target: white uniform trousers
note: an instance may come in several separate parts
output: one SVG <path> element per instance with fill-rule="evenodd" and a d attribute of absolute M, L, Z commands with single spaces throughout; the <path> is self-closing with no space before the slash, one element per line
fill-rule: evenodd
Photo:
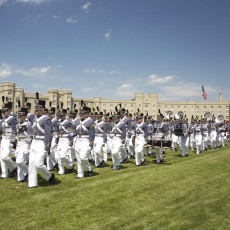
<path fill-rule="evenodd" d="M 208 135 L 208 131 L 204 131 L 206 132 L 203 132 L 203 150 L 207 150 L 208 148 L 208 142 L 209 138 Z"/>
<path fill-rule="evenodd" d="M 65 167 L 66 165 L 68 169 L 72 169 L 73 168 L 73 164 L 71 160 L 70 162 L 69 155 L 70 150 L 71 152 L 71 147 L 69 145 L 69 139 L 66 137 L 60 137 L 59 140 L 57 148 L 57 159 L 59 170 L 58 174 L 64 174 L 65 172 Z"/>
<path fill-rule="evenodd" d="M 128 158 L 132 158 L 130 157 L 134 156 L 135 150 L 135 143 L 134 145 L 135 139 L 135 135 L 133 135 L 128 139 L 128 141 L 129 139 L 127 148 L 128 152 Z"/>
<path fill-rule="evenodd" d="M 95 136 L 93 150 L 95 162 L 95 166 L 98 167 L 103 160 L 102 153 L 102 148 L 104 144 L 103 137 L 101 136 Z"/>
<path fill-rule="evenodd" d="M 190 134 L 189 137 L 189 141 L 190 147 L 192 151 L 195 149 L 196 144 L 194 136 L 194 134 Z"/>
<path fill-rule="evenodd" d="M 49 170 L 53 170 L 54 166 L 57 164 L 56 155 L 57 150 L 56 137 L 53 137 L 51 142 L 50 153 L 51 154 L 47 154 L 46 158 L 47 164 L 47 169 Z"/>
<path fill-rule="evenodd" d="M 188 155 L 188 150 L 189 140 L 189 136 L 187 135 L 185 136 L 181 136 L 181 142 L 182 156 L 184 156 Z"/>
<path fill-rule="evenodd" d="M 29 155 L 30 145 L 30 141 L 26 140 L 19 140 L 17 144 L 17 147 L 15 152 L 17 167 L 17 180 L 20 181 L 24 180 L 26 178 L 24 177 L 28 175 L 28 165 L 27 165 L 29 162 Z"/>
<path fill-rule="evenodd" d="M 117 136 L 115 136 L 111 138 L 111 150 L 113 166 L 113 169 L 117 169 L 120 165 L 121 158 L 120 160 L 121 152 L 123 147 L 121 137 Z"/>
<path fill-rule="evenodd" d="M 44 179 L 48 181 L 51 177 L 51 174 L 44 163 L 45 158 L 46 156 L 45 145 L 43 140 L 39 139 L 33 139 L 31 145 L 29 155 L 29 166 L 28 187 L 37 187 L 38 185 L 38 174 L 37 176 L 38 171 L 39 171 Z"/>
<path fill-rule="evenodd" d="M 13 170 L 17 168 L 17 164 L 12 160 L 10 156 L 13 150 L 12 151 L 12 146 L 10 144 L 11 139 L 8 137 L 4 137 L 3 135 L 1 142 L 1 165 L 2 173 L 1 177 L 3 178 L 7 178 L 9 177 L 9 173 L 8 170 L 12 172 Z"/>
<path fill-rule="evenodd" d="M 144 150 L 144 146 L 146 142 L 144 136 L 145 135 L 136 135 L 135 146 L 135 158 L 136 164 L 137 166 L 141 165 L 141 163 L 145 160 L 143 152 Z"/>
<path fill-rule="evenodd" d="M 89 156 L 91 151 L 90 142 L 88 137 L 75 137 L 74 140 L 74 147 L 76 155 L 77 163 L 77 173 L 78 171 L 77 177 L 81 178 L 84 177 L 84 165 L 85 165 L 88 171 L 92 171 L 92 168 L 90 163 L 89 162 Z"/>
<path fill-rule="evenodd" d="M 172 135 L 172 150 L 175 151 L 177 150 L 178 136 L 176 136 L 173 132 Z"/>
<path fill-rule="evenodd" d="M 201 133 L 197 133 L 195 136 L 196 146 L 196 153 L 199 154 L 202 150 L 202 134 Z"/>
<path fill-rule="evenodd" d="M 108 159 L 108 143 L 104 143 L 104 146 L 102 148 L 103 155 L 103 159 L 106 163 Z"/>
<path fill-rule="evenodd" d="M 159 163 L 163 160 L 163 148 L 159 147 L 154 147 L 155 149 L 156 158 L 156 162 Z"/>
<path fill-rule="evenodd" d="M 225 132 L 220 132 L 219 135 L 219 146 L 222 146 L 220 145 L 225 146 L 225 142 L 224 137 Z"/>
<path fill-rule="evenodd" d="M 111 139 L 112 139 L 108 134 L 107 136 L 107 153 L 111 153 L 111 146 L 112 144 Z"/>
<path fill-rule="evenodd" d="M 210 134 L 210 140 L 212 149 L 216 148 L 216 144 L 217 134 L 216 130 L 212 130 Z"/>

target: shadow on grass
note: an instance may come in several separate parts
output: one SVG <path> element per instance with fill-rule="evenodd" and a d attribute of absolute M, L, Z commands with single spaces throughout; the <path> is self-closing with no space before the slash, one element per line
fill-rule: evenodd
<path fill-rule="evenodd" d="M 164 166 L 171 165 L 171 163 L 168 163 L 165 161 L 164 160 L 159 163 L 158 164 L 156 160 L 154 160 L 151 162 L 155 165 L 160 165 Z"/>
<path fill-rule="evenodd" d="M 54 184 L 50 184 L 49 181 L 47 181 L 42 177 L 39 175 L 38 176 L 38 183 L 39 187 L 54 186 L 55 186 L 61 183 L 61 179 L 60 181 L 56 176 L 55 174 L 55 183 Z"/>

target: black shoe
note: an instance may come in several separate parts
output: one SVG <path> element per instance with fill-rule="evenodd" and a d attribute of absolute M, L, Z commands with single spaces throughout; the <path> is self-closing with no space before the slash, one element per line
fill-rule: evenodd
<path fill-rule="evenodd" d="M 13 178 L 16 177 L 17 177 L 17 166 L 11 173 L 11 174 Z"/>
<path fill-rule="evenodd" d="M 103 167 L 105 162 L 103 161 L 105 160 L 102 160 L 98 167 Z"/>
<path fill-rule="evenodd" d="M 19 183 L 27 182 L 24 180 L 18 180 L 20 181 L 16 181 Z"/>
<path fill-rule="evenodd" d="M 90 178 L 93 174 L 93 171 L 91 170 L 92 171 L 88 171 L 88 175 Z"/>
<path fill-rule="evenodd" d="M 112 169 L 114 170 L 119 170 L 120 168 L 120 166 L 115 166 L 117 167 Z"/>
<path fill-rule="evenodd" d="M 58 171 L 59 170 L 58 163 L 56 163 L 53 168 L 53 170 L 57 170 Z"/>
<path fill-rule="evenodd" d="M 126 158 L 122 161 L 119 163 L 126 163 L 126 162 L 128 159 L 128 157 Z"/>
<path fill-rule="evenodd" d="M 26 182 L 28 182 L 28 174 L 26 174 L 24 180 Z"/>
<path fill-rule="evenodd" d="M 146 160 L 144 159 L 141 163 L 142 166 L 145 166 L 146 164 Z"/>
<path fill-rule="evenodd" d="M 55 174 L 51 174 L 51 176 L 49 180 L 48 180 L 50 184 L 55 184 L 56 182 L 55 178 Z"/>

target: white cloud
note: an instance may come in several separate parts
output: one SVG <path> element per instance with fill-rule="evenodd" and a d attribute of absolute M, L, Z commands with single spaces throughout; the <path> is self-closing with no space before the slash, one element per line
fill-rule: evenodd
<path fill-rule="evenodd" d="M 115 70 L 108 71 L 106 70 L 102 70 L 95 68 L 87 68 L 83 70 L 84 73 L 91 74 L 105 74 L 110 75 L 119 74 L 119 72 Z"/>
<path fill-rule="evenodd" d="M 35 5 L 39 5 L 43 3 L 53 1 L 51 0 L 17 0 L 17 2 L 27 4 Z"/>
<path fill-rule="evenodd" d="M 91 7 L 92 3 L 90 2 L 88 2 L 82 6 L 81 9 L 86 12 L 90 11 L 89 10 L 89 7 Z"/>
<path fill-rule="evenodd" d="M 80 90 L 84 92 L 94 91 L 96 89 L 89 87 L 84 87 Z"/>
<path fill-rule="evenodd" d="M 32 77 L 36 77 L 49 72 L 52 68 L 51 66 L 49 66 L 45 67 L 34 68 L 28 69 L 19 69 L 15 70 L 16 73 L 22 75 Z"/>
<path fill-rule="evenodd" d="M 0 63 L 0 78 L 6 78 L 10 76 L 13 72 L 11 66 L 5 63 Z"/>
<path fill-rule="evenodd" d="M 179 83 L 175 83 L 175 85 L 164 86 L 159 88 L 159 99 L 162 100 L 190 100 L 195 99 L 200 97 L 201 99 L 201 84 L 199 83 L 181 82 L 177 82 Z M 210 86 L 206 86 L 206 91 L 211 94 L 212 93 L 216 93 L 217 91 L 217 89 Z"/>
<path fill-rule="evenodd" d="M 104 35 L 105 38 L 109 40 L 110 39 L 111 39 L 112 34 L 112 30 L 108 30 Z"/>
<path fill-rule="evenodd" d="M 147 82 L 151 83 L 155 83 L 162 84 L 167 83 L 173 80 L 175 78 L 172 76 L 167 76 L 161 77 L 154 74 L 152 74 L 147 77 Z"/>
<path fill-rule="evenodd" d="M 133 85 L 129 83 L 124 83 L 126 84 L 123 84 L 116 89 L 115 91 L 115 95 L 122 98 L 129 98 L 134 97 L 134 94 L 138 91 L 136 87 Z"/>
<path fill-rule="evenodd" d="M 7 1 L 7 0 L 0 0 L 0 6 L 8 2 Z"/>
<path fill-rule="evenodd" d="M 67 17 L 66 22 L 70 24 L 77 23 L 79 21 L 77 19 L 73 19 L 72 17 L 69 18 L 68 19 Z"/>

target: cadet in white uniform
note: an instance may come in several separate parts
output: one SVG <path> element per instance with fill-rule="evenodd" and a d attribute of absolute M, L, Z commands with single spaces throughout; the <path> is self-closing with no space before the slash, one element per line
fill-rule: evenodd
<path fill-rule="evenodd" d="M 73 146 L 75 150 L 77 161 L 77 167 L 78 165 L 77 172 L 77 177 L 80 178 L 84 177 L 84 168 L 82 167 L 86 166 L 88 172 L 88 176 L 92 176 L 92 168 L 90 163 L 89 162 L 89 157 L 91 150 L 92 149 L 95 136 L 94 120 L 90 117 L 91 108 L 85 106 L 83 107 L 82 107 L 80 111 L 80 115 L 81 119 L 80 119 L 75 123 L 76 127 L 76 136 L 74 139 L 74 144 Z"/>
<path fill-rule="evenodd" d="M 51 184 L 53 184 L 56 182 L 55 177 L 56 176 L 49 171 L 44 163 L 45 157 L 46 159 L 46 155 L 50 150 L 50 146 L 53 134 L 53 128 L 52 123 L 50 119 L 47 115 L 43 115 L 45 106 L 45 101 L 41 100 L 39 100 L 35 108 L 35 120 L 32 127 L 33 129 L 33 138 L 30 149 L 29 158 L 29 166 L 28 187 L 30 188 L 37 187 L 38 185 L 38 177 L 37 172 L 38 170 L 41 174 L 43 178 Z"/>
<path fill-rule="evenodd" d="M 11 114 L 12 102 L 8 102 L 3 105 L 2 112 L 3 116 L 2 123 L 2 130 L 1 151 L 1 155 L 0 159 L 1 163 L 1 167 L 2 171 L 1 178 L 8 178 L 9 176 L 9 171 L 13 173 L 13 176 L 16 176 L 17 166 L 17 165 L 11 158 L 11 154 L 14 152 L 13 147 L 16 147 L 16 143 L 15 140 L 17 132 L 16 128 L 17 122 L 16 116 Z"/>
<path fill-rule="evenodd" d="M 28 177 L 29 152 L 32 139 L 32 124 L 26 119 L 27 117 L 27 108 L 21 108 L 19 112 L 18 113 L 18 118 L 19 124 L 17 130 L 17 145 L 15 153 L 17 166 L 17 181 L 19 182 L 23 182 L 27 181 Z"/>

